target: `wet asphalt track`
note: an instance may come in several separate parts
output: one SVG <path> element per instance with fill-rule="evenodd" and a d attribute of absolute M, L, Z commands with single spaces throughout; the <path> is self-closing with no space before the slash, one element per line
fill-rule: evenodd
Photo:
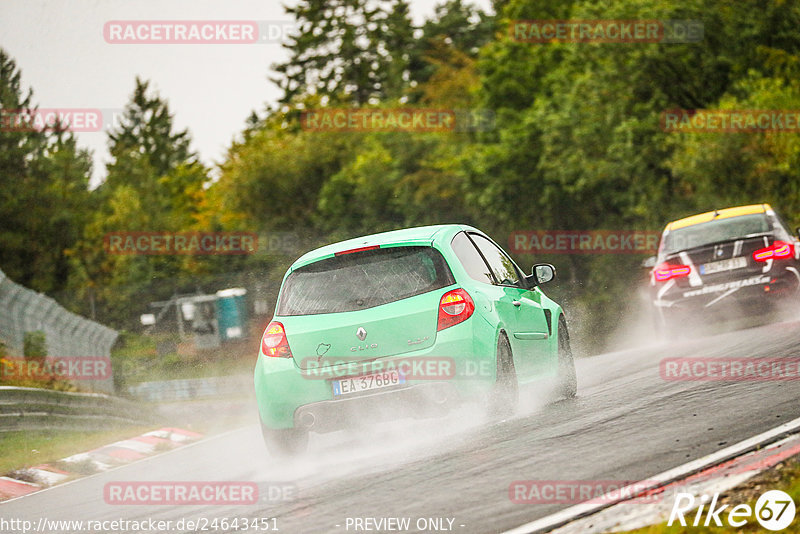
<path fill-rule="evenodd" d="M 419 518 L 452 518 L 454 532 L 470 533 L 501 532 L 571 505 L 513 504 L 507 491 L 513 480 L 641 480 L 800 417 L 800 382 L 668 382 L 660 378 L 658 362 L 664 357 L 800 357 L 800 323 L 787 322 L 702 338 L 601 355 L 578 361 L 579 397 L 539 407 L 508 421 L 482 424 L 474 412 L 465 410 L 445 419 L 379 425 L 367 437 L 338 433 L 312 437 L 309 455 L 302 460 L 280 461 L 267 456 L 256 425 L 239 429 L 182 449 L 0 505 L 0 518 L 13 519 L 137 519 L 171 520 L 174 526 L 182 518 L 276 517 L 280 533 L 347 532 L 347 518 L 409 517 L 413 533 Z M 111 506 L 104 503 L 103 488 L 108 481 L 163 481 L 214 480 L 296 484 L 296 500 L 240 506 Z"/>

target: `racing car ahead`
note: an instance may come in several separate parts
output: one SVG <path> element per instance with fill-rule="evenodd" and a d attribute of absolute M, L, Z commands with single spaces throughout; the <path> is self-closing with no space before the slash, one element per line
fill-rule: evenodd
<path fill-rule="evenodd" d="M 776 310 L 780 304 L 796 303 L 800 286 L 800 240 L 788 230 L 786 224 L 767 203 L 715 210 L 671 222 L 664 228 L 657 255 L 645 261 L 644 265 L 652 268 L 649 279 L 650 295 L 654 309 L 657 329 L 671 336 L 693 326 L 755 314 L 765 314 Z"/>

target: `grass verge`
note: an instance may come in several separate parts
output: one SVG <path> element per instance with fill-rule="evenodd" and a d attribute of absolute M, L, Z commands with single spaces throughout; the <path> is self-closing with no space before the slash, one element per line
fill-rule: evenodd
<path fill-rule="evenodd" d="M 71 431 L 53 430 L 0 432 L 0 476 L 12 471 L 45 463 L 50 463 L 71 455 L 87 451 L 117 441 L 133 437 L 154 429 L 153 427 L 131 426 L 117 429 L 92 432 L 88 431 Z"/>

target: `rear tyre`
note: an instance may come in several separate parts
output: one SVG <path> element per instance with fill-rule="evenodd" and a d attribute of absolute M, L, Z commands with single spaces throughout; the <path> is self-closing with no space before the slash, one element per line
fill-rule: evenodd
<path fill-rule="evenodd" d="M 516 411 L 519 400 L 518 382 L 514 365 L 511 346 L 505 334 L 501 333 L 497 343 L 496 362 L 497 368 L 495 384 L 491 392 L 489 402 L 489 414 L 493 417 L 503 418 L 512 416 Z"/>
<path fill-rule="evenodd" d="M 272 429 L 265 426 L 262 421 L 261 426 L 264 441 L 269 452 L 276 457 L 287 457 L 299 455 L 305 452 L 308 446 L 308 431 L 303 429 L 294 428 L 286 429 Z"/>
<path fill-rule="evenodd" d="M 562 315 L 559 320 L 558 329 L 558 394 L 563 397 L 568 398 L 574 398 L 577 394 L 577 379 L 573 356 L 571 350 L 567 325 Z"/>

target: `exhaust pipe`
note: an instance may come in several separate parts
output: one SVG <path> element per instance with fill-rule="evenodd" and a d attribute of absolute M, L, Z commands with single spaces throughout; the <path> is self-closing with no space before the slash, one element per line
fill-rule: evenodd
<path fill-rule="evenodd" d="M 309 429 L 314 426 L 316 420 L 315 415 L 311 412 L 304 412 L 300 417 L 300 423 L 304 428 Z"/>

